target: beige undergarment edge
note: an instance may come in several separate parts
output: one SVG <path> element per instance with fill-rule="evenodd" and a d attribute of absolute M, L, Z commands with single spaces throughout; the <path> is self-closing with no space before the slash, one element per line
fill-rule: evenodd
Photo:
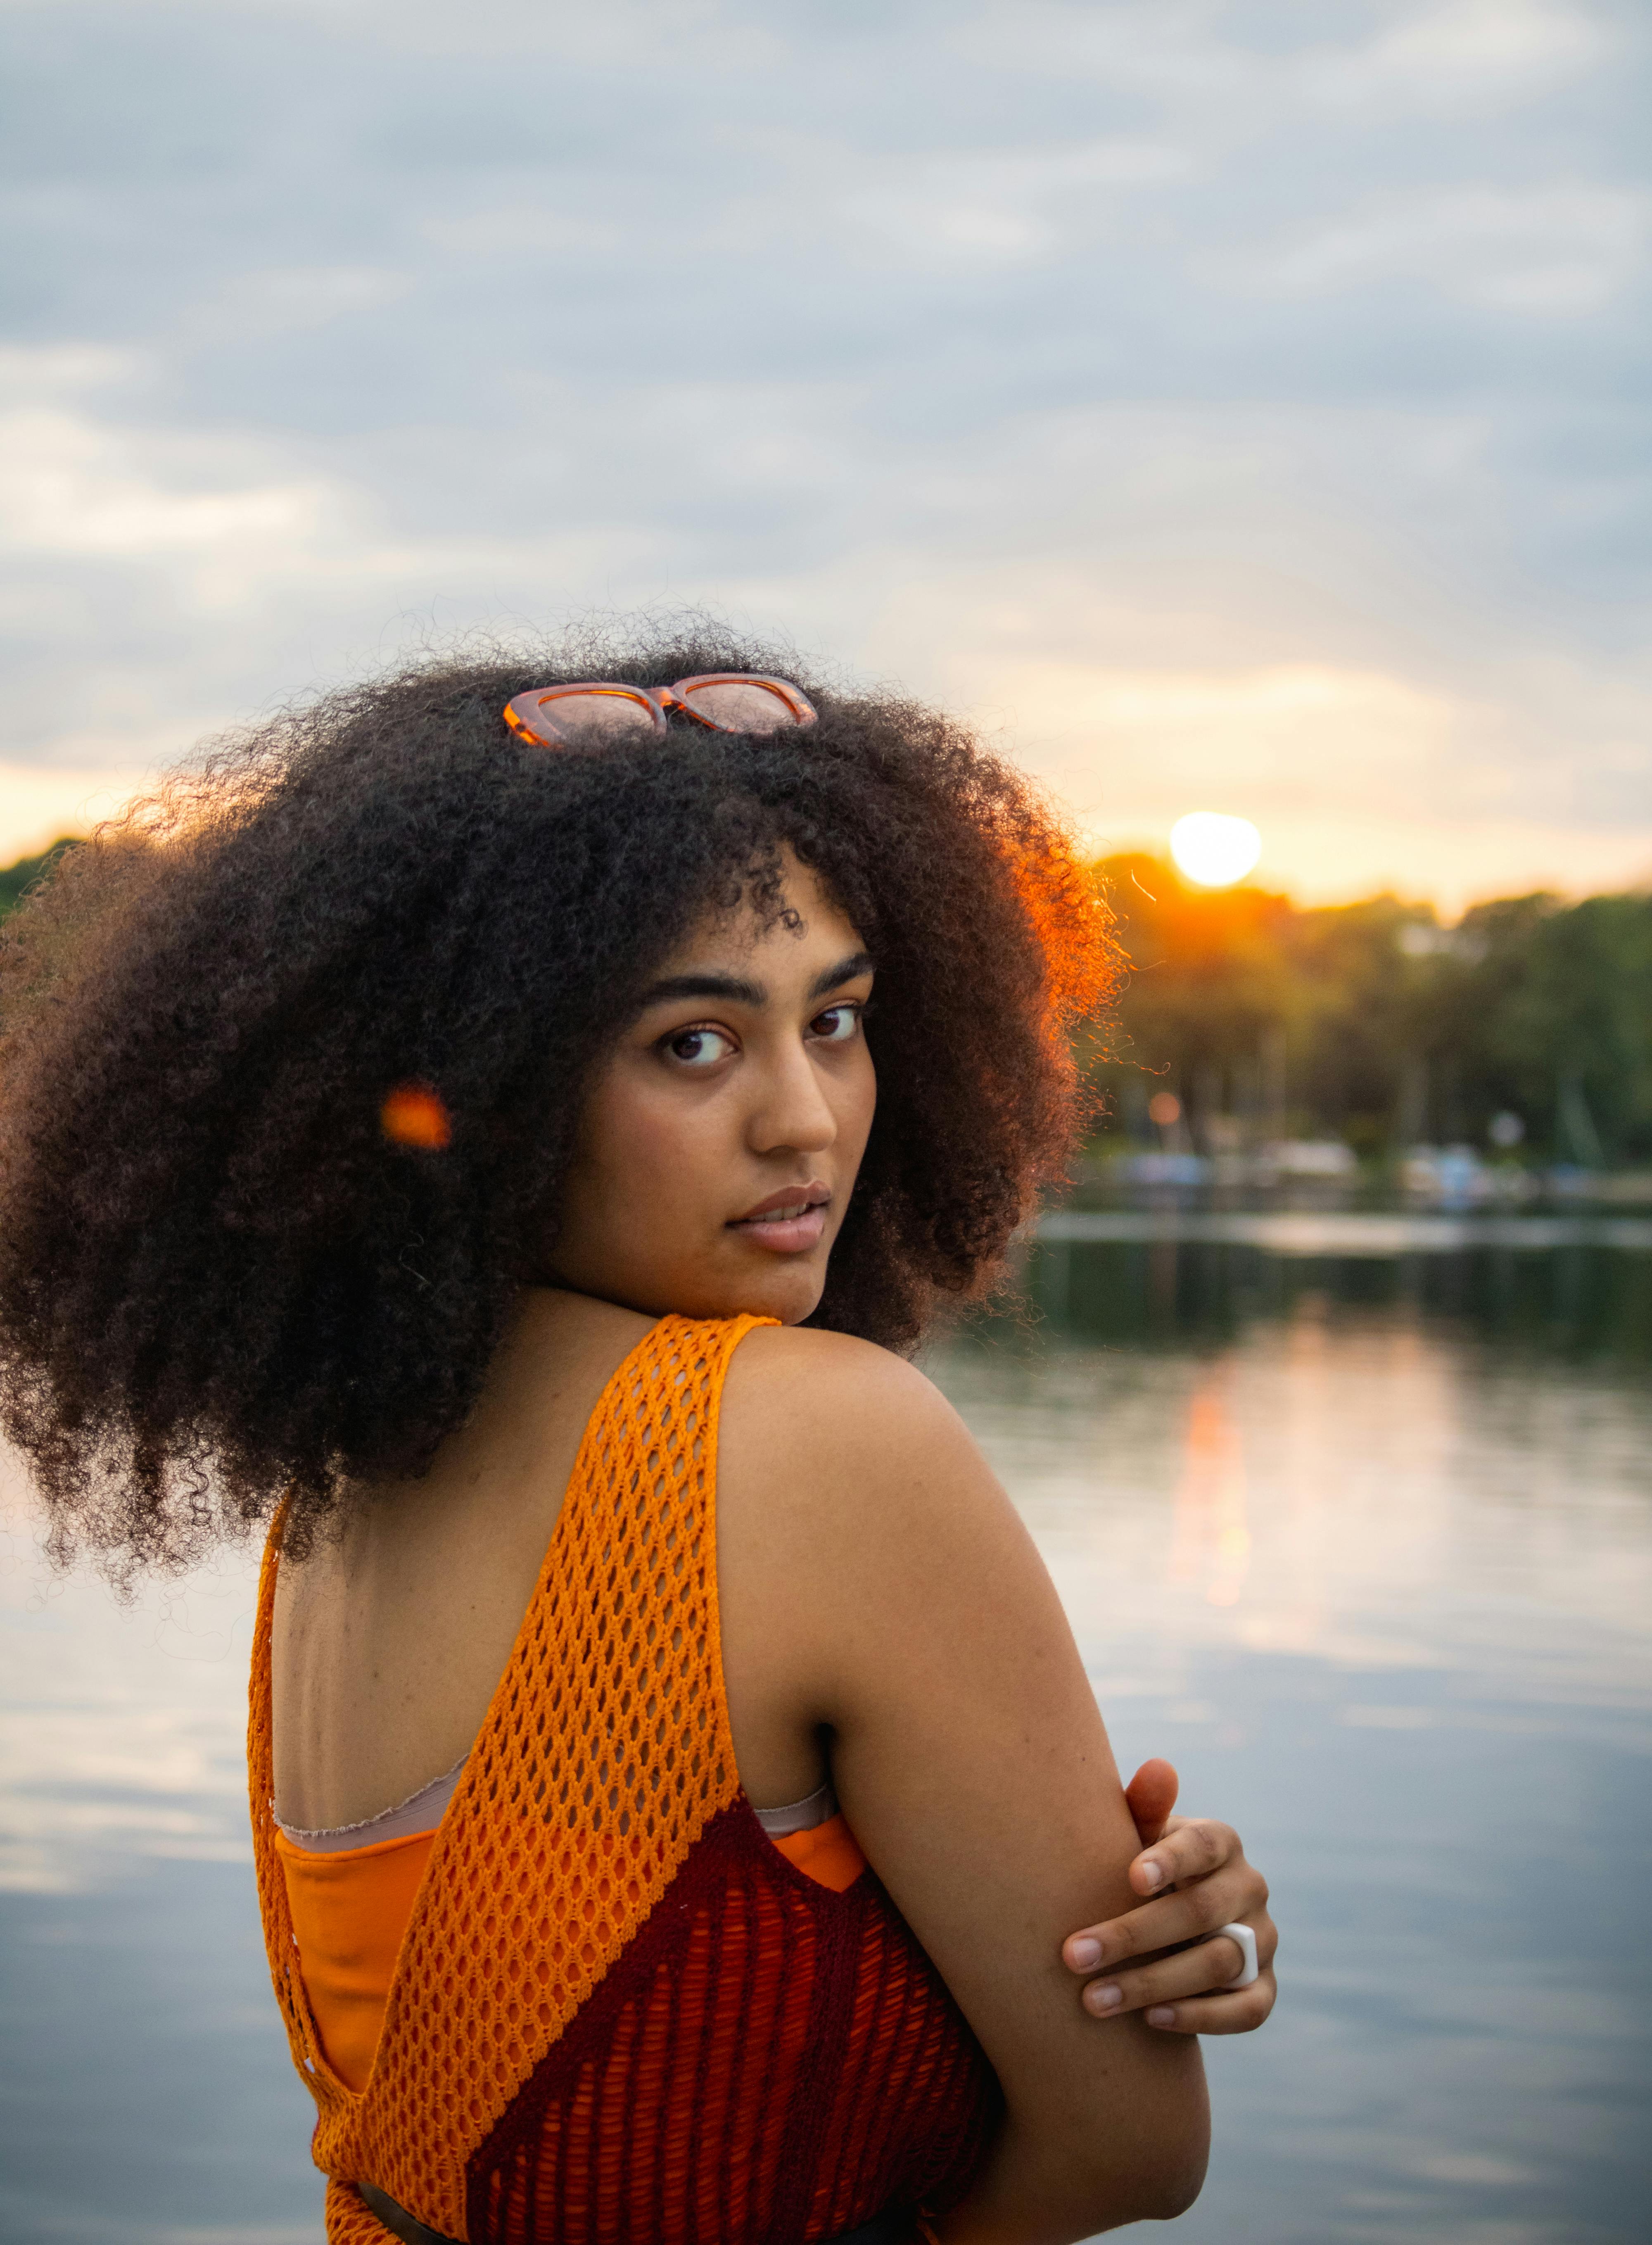
<path fill-rule="evenodd" d="M 317 1829 L 297 1828 L 274 1817 L 280 1829 L 293 1845 L 308 1853 L 330 1854 L 416 1836 L 434 1829 L 439 1823 L 469 1759 L 468 1753 L 450 1768 L 401 1801 L 361 1821 Z M 802 1801 L 755 1812 L 764 1831 L 773 1839 L 813 1829 L 837 1814 L 836 1798 L 829 1780 Z"/>

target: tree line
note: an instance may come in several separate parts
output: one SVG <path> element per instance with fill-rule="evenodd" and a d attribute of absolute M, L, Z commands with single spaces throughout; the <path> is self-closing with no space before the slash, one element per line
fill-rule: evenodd
<path fill-rule="evenodd" d="M 1429 907 L 1385 895 L 1340 906 L 1303 908 L 1261 887 L 1200 891 L 1154 856 L 1124 853 L 1096 867 L 1132 968 L 1113 1028 L 1097 1025 L 1087 1038 L 1087 1070 L 1107 1096 L 1107 1132 L 1148 1137 L 1150 1098 L 1166 1089 L 1179 1102 L 1194 1143 L 1202 1148 L 1239 1137 L 1337 1136 L 1365 1157 L 1420 1143 L 1519 1146 L 1521 1156 L 1592 1168 L 1652 1161 L 1652 894 L 1607 894 L 1573 902 L 1543 892 L 1483 903 L 1446 928 Z"/>
<path fill-rule="evenodd" d="M 1319 1135 L 1337 1136 L 1368 1158 L 1417 1143 L 1518 1144 L 1522 1156 L 1588 1167 L 1652 1162 L 1652 894 L 1608 894 L 1572 902 L 1542 892 L 1477 905 L 1454 927 L 1442 926 L 1430 907 L 1384 895 L 1345 905 L 1303 908 L 1258 886 L 1210 892 L 1188 885 L 1165 860 L 1129 852 L 1100 860 L 1094 872 L 1112 906 L 1131 969 L 1114 1020 L 1092 1024 L 1082 1040 L 1086 1073 L 1105 1097 L 1104 1134 L 1151 1139 L 1148 1102 L 1161 1091 L 1174 1095 L 1195 1145 Z M 73 843 L 68 838 L 0 872 L 1 918 Z"/>
<path fill-rule="evenodd" d="M 17 906 L 26 892 L 46 875 L 61 854 L 74 846 L 76 838 L 64 837 L 53 843 L 49 849 L 34 855 L 22 858 L 0 871 L 0 920 Z"/>

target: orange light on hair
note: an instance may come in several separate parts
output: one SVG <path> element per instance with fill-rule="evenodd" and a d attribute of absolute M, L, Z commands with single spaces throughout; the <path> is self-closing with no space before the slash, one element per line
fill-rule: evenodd
<path fill-rule="evenodd" d="M 1104 1018 L 1122 979 L 1125 961 L 1115 936 L 1114 914 L 1059 821 L 1052 816 L 1031 832 L 1002 836 L 999 842 L 1043 956 L 1047 1033 L 1055 1042 L 1064 1042 L 1067 1032 L 1085 1022 L 1095 1023 Z"/>
<path fill-rule="evenodd" d="M 443 1150 L 451 1143 L 452 1127 L 448 1108 L 435 1090 L 427 1084 L 410 1082 L 396 1086 L 385 1098 L 381 1111 L 381 1126 L 384 1136 L 390 1143 L 430 1150 Z"/>

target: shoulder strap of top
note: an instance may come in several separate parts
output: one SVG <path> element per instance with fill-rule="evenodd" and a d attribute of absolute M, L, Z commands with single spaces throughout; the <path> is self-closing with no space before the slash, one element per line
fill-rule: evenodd
<path fill-rule="evenodd" d="M 735 1347 L 762 1318 L 660 1320 L 614 1373 L 590 1419 L 533 1597 L 436 1844 L 403 1942 L 370 2079 L 360 2099 L 334 2082 L 319 2053 L 296 1970 L 270 1814 L 269 1640 L 278 1532 L 271 1531 L 254 1648 L 249 1760 L 255 1846 L 271 1966 L 297 2061 L 322 2106 L 315 2156 L 334 2175 L 367 2176 L 439 2232 L 464 2235 L 464 2161 L 647 1918 L 710 1821 L 740 1795 L 720 1659 L 715 1535 L 715 1467 L 721 1394 Z"/>

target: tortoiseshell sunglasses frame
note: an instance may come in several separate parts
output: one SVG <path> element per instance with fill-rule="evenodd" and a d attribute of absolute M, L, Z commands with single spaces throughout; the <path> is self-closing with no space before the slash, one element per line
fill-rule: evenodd
<path fill-rule="evenodd" d="M 504 710 L 504 721 L 519 737 L 537 746 L 562 747 L 580 745 L 577 737 L 559 732 L 545 705 L 575 695 L 603 695 L 627 700 L 647 709 L 654 732 L 667 730 L 668 712 L 676 709 L 708 729 L 733 735 L 747 729 L 723 724 L 693 706 L 685 697 L 695 688 L 723 684 L 747 684 L 767 689 L 780 700 L 796 727 L 816 723 L 817 712 L 792 682 L 760 674 L 714 673 L 689 676 L 667 688 L 652 688 L 618 681 L 586 681 L 533 689 L 512 697 Z"/>

